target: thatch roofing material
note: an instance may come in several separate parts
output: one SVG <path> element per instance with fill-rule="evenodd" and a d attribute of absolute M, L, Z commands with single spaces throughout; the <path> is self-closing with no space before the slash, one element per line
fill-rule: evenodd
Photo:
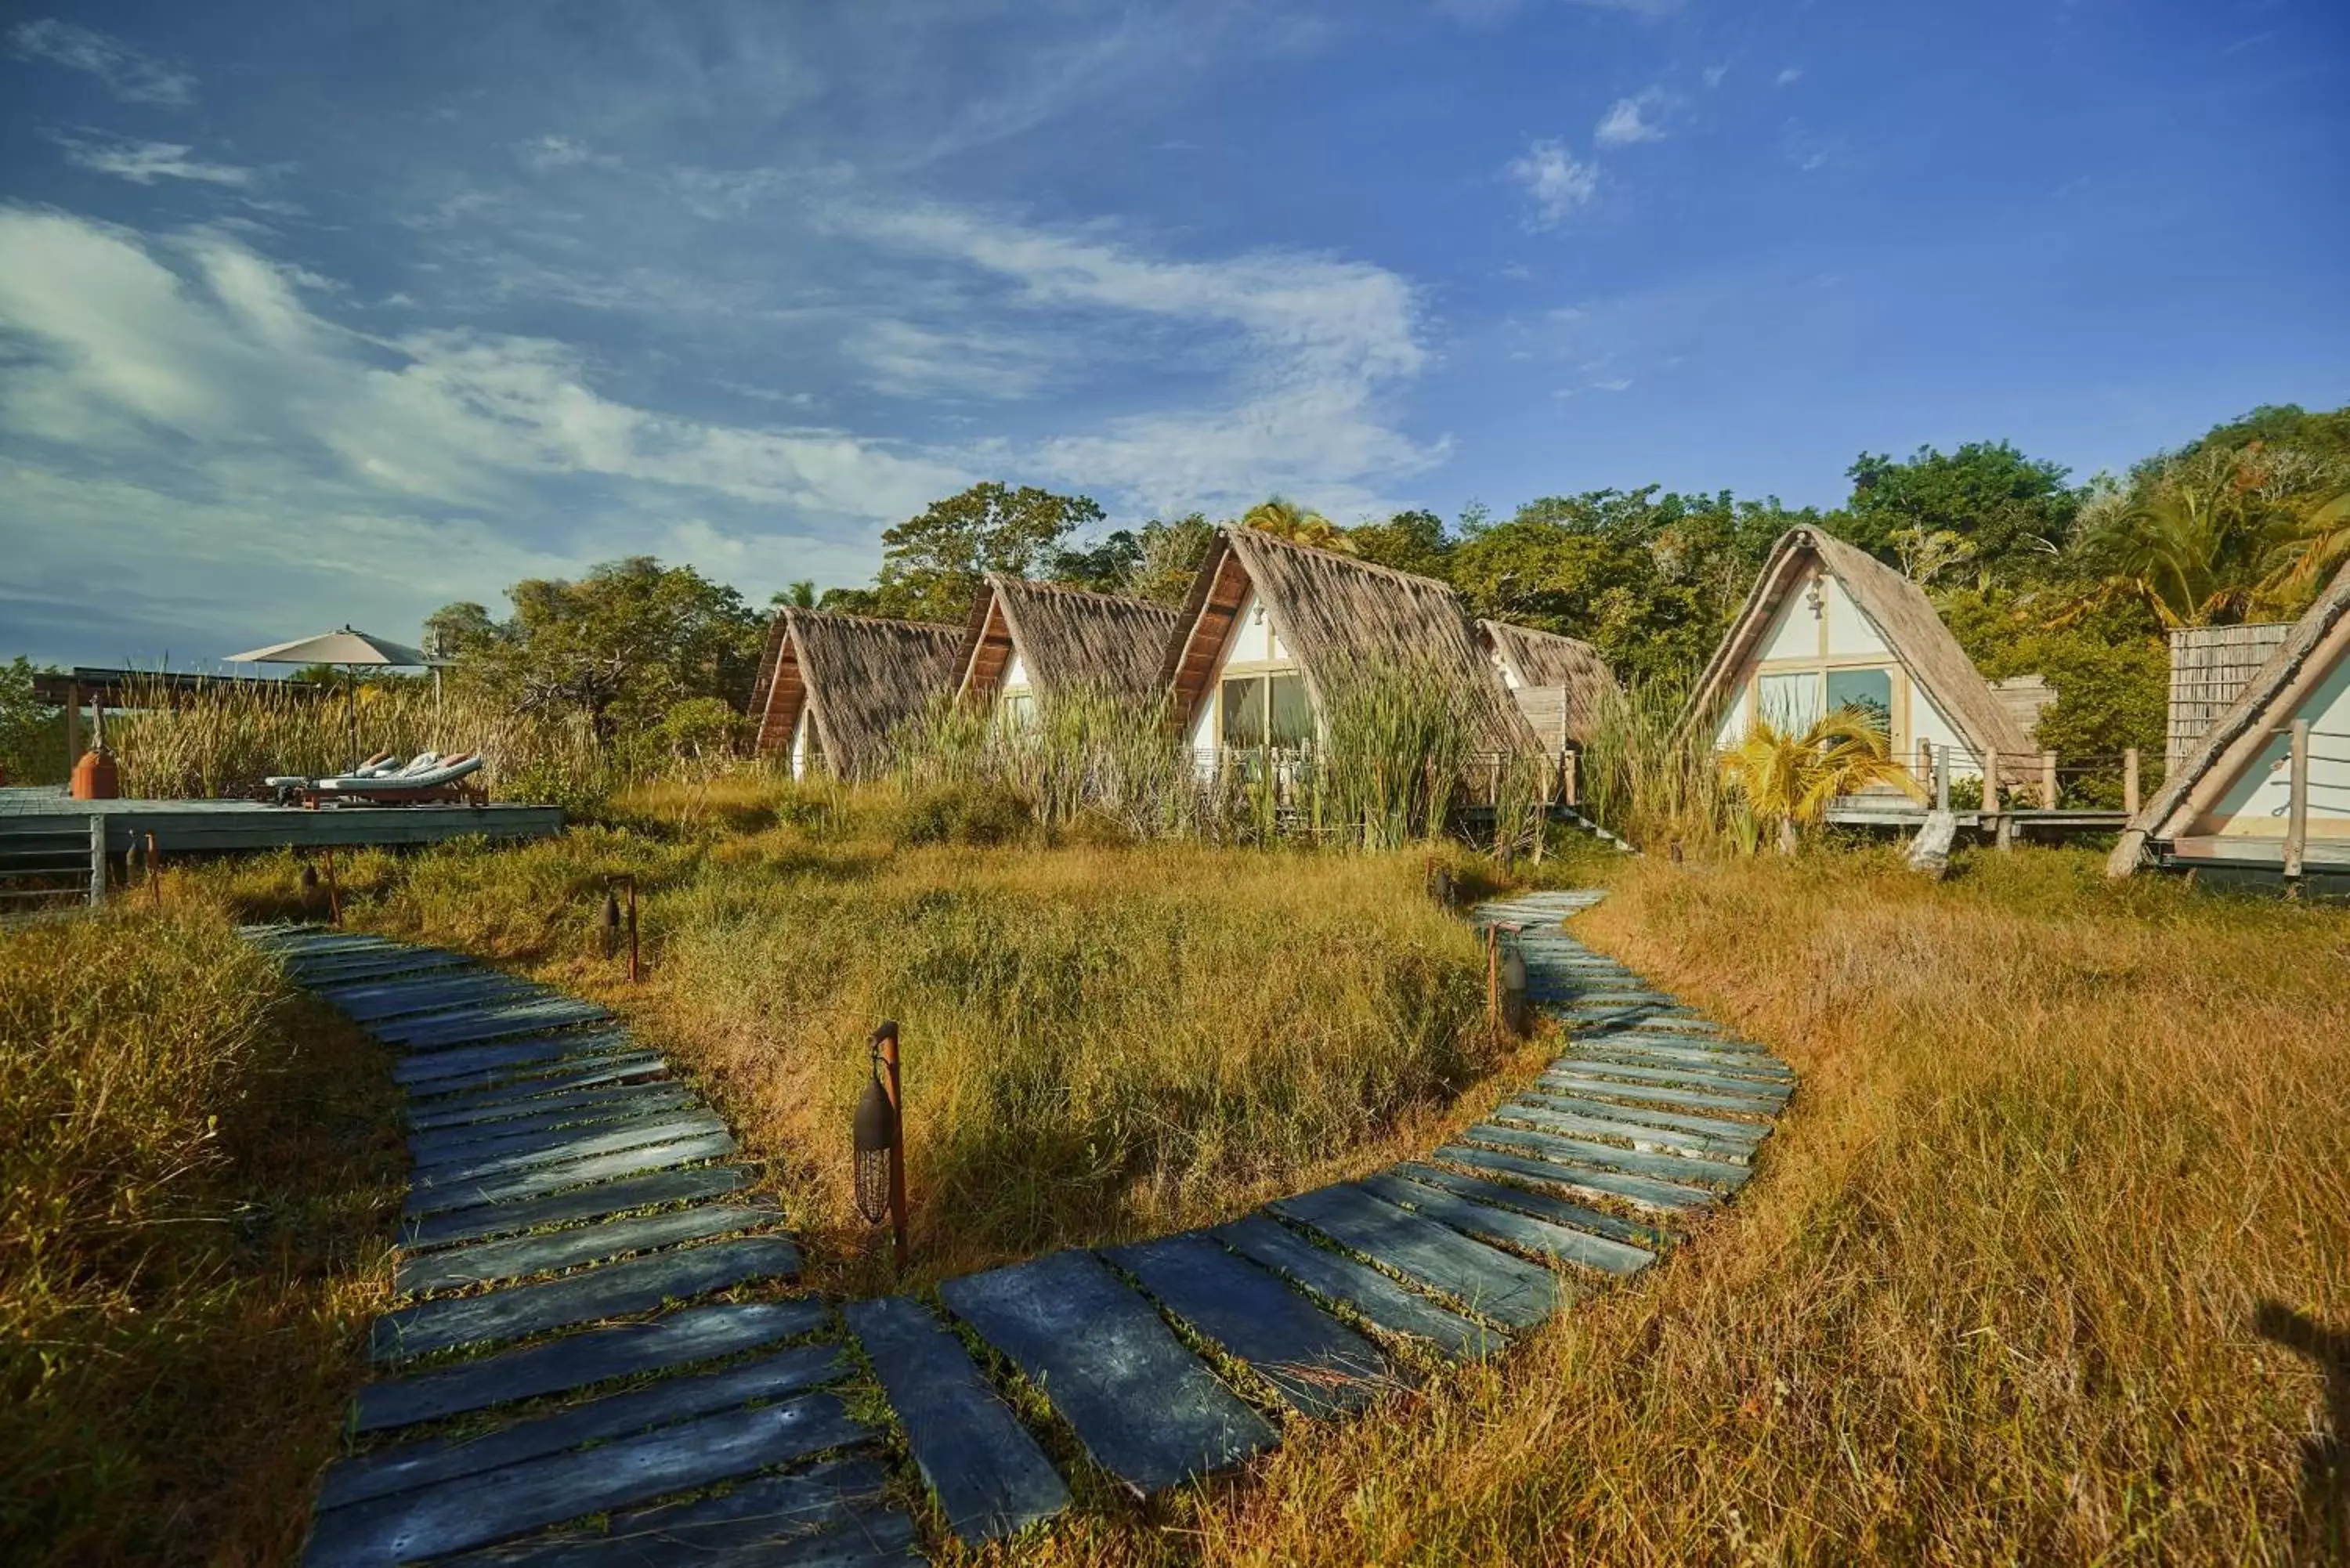
<path fill-rule="evenodd" d="M 1777 541 L 1742 608 L 1700 678 L 1682 715 L 1681 724 L 1715 722 L 1731 701 L 1733 681 L 1789 595 L 1804 580 L 1814 559 L 1837 579 L 1848 598 L 1873 622 L 1888 648 L 1952 723 L 1963 742 L 1979 758 L 1992 752 L 2019 757 L 2033 749 L 2029 739 L 1971 663 L 1918 586 L 1866 553 L 1813 526 L 1792 528 Z"/>
<path fill-rule="evenodd" d="M 1175 612 L 1149 601 L 1095 593 L 1003 574 L 988 574 L 983 591 L 959 641 L 960 691 L 965 697 L 993 692 L 1014 649 L 1019 652 L 1031 689 L 1041 698 L 1082 686 L 1146 703 L 1155 695 L 1161 654 L 1176 623 Z"/>
<path fill-rule="evenodd" d="M 868 618 L 789 607 L 777 614 L 754 693 L 754 711 L 759 717 L 758 752 L 768 756 L 788 745 L 804 706 L 828 766 L 838 777 L 872 777 L 888 768 L 887 744 L 893 730 L 917 715 L 931 696 L 950 687 L 960 634 L 954 627 Z"/>
<path fill-rule="evenodd" d="M 1253 588 L 1276 635 L 1292 652 L 1317 710 L 1326 701 L 1326 682 L 1350 668 L 1387 666 L 1434 670 L 1457 693 L 1474 727 L 1499 751 L 1534 750 L 1536 740 L 1486 656 L 1458 594 L 1450 585 L 1314 547 L 1294 544 L 1243 524 L 1222 526 L 1191 587 L 1160 673 L 1162 684 L 1172 691 L 1178 713 L 1187 720 L 1198 711 L 1240 606 Z"/>
<path fill-rule="evenodd" d="M 2350 565 L 2345 565 L 2302 618 L 2294 624 L 2230 707 L 2220 715 L 2127 826 L 2108 861 L 2108 875 L 2126 876 L 2134 870 L 2147 840 L 2177 837 L 2258 757 L 2291 710 L 2340 658 L 2350 657 Z"/>
<path fill-rule="evenodd" d="M 1497 620 L 1479 620 L 1478 629 L 1522 688 L 1556 688 L 1564 691 L 1564 740 L 1580 744 L 1588 741 L 1606 697 L 1619 688 L 1598 649 L 1581 640 Z"/>
<path fill-rule="evenodd" d="M 2293 629 L 2292 622 L 2262 622 L 2218 627 L 2179 628 L 2168 633 L 2169 680 L 2165 760 L 2167 770 L 2177 771 L 2220 715 L 2226 712 Z"/>

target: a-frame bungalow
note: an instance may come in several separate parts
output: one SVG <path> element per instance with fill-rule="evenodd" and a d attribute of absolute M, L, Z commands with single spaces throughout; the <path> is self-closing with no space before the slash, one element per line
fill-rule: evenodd
<path fill-rule="evenodd" d="M 1488 618 L 1476 623 L 1495 670 L 1547 754 L 1559 755 L 1587 743 L 1607 696 L 1619 688 L 1598 649 L 1579 639 Z"/>
<path fill-rule="evenodd" d="M 1178 722 L 1203 773 L 1228 752 L 1302 748 L 1324 739 L 1328 684 L 1347 669 L 1388 665 L 1434 670 L 1452 687 L 1493 755 L 1537 751 L 1540 743 L 1505 688 L 1457 593 L 1447 584 L 1281 539 L 1242 524 L 1220 527 L 1188 594 L 1160 675 Z"/>
<path fill-rule="evenodd" d="M 1750 595 L 1693 690 L 1681 723 L 1710 726 L 1721 748 L 1739 745 L 1758 720 L 1798 732 L 1826 712 L 1850 705 L 1874 711 L 1887 731 L 1895 759 L 1917 762 L 1927 745 L 1949 756 L 1950 777 L 1981 777 L 1987 755 L 2022 761 L 2033 744 L 2015 711 L 1977 671 L 1917 584 L 1865 552 L 1814 527 L 1799 525 L 1777 540 Z"/>
<path fill-rule="evenodd" d="M 2108 861 L 2109 873 L 2125 877 L 2149 859 L 2164 867 L 2338 877 L 2350 887 L 2350 566 L 2345 566 L 2262 663 L 2234 701 L 2205 732 L 2126 827 Z"/>
<path fill-rule="evenodd" d="M 1038 705 L 1063 692 L 1084 689 L 1145 706 L 1157 699 L 1156 679 L 1164 647 L 1176 621 L 1173 610 L 1148 601 L 1087 591 L 1003 574 L 988 574 L 958 647 L 955 680 L 959 701 L 990 707 L 1016 725 L 1033 721 Z"/>
<path fill-rule="evenodd" d="M 951 690 L 960 628 L 788 607 L 776 615 L 765 649 L 750 710 L 757 721 L 756 753 L 765 758 L 786 757 L 792 777 L 806 777 L 813 769 L 854 781 L 886 773 L 891 732 L 916 716 L 933 695 Z"/>

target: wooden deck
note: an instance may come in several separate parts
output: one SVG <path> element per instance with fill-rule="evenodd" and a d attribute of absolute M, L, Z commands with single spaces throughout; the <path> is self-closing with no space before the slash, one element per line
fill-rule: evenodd
<path fill-rule="evenodd" d="M 472 836 L 504 840 L 552 837 L 564 827 L 561 807 L 528 805 L 363 806 L 339 805 L 312 810 L 244 800 L 72 800 L 58 788 L 0 788 L 0 834 L 87 828 L 91 818 L 102 818 L 107 849 L 114 854 L 144 847 L 150 833 L 162 853 L 428 844 Z"/>
<path fill-rule="evenodd" d="M 1282 1441 L 1284 1418 L 1367 1414 L 1397 1380 L 1396 1349 L 1412 1340 L 1453 1361 L 1488 1356 L 1608 1279 L 1639 1272 L 1672 1241 L 1675 1219 L 1712 1210 L 1742 1187 L 1795 1083 L 1791 1069 L 1575 941 L 1562 922 L 1599 895 L 1552 891 L 1481 907 L 1478 920 L 1518 926 L 1532 1000 L 1575 1031 L 1565 1054 L 1534 1084 L 1424 1159 L 1299 1195 L 1219 1228 L 1097 1252 L 1077 1248 L 943 1282 L 935 1306 L 906 1295 L 830 1306 L 794 1285 L 801 1260 L 773 1199 L 756 1196 L 730 1133 L 696 1092 L 604 1010 L 444 951 L 313 928 L 255 930 L 292 974 L 398 1051 L 414 1164 L 396 1272 L 401 1303 L 376 1323 L 370 1351 L 382 1376 L 360 1392 L 348 1453 L 326 1475 L 306 1563 L 320 1568 L 468 1552 L 467 1563 L 738 1561 L 848 1564 L 915 1560 L 916 1529 L 890 1493 L 927 1486 L 949 1531 L 969 1543 L 998 1539 L 1080 1504 L 993 1366 L 972 1357 L 951 1321 L 1030 1377 L 1100 1473 L 1144 1495 L 1241 1463 Z M 868 1396 L 853 1396 L 849 1338 L 860 1344 L 904 1440 L 897 1480 Z M 1201 1342 L 1255 1373 L 1257 1386 L 1232 1383 Z M 605 1532 L 566 1527 L 602 1513 Z"/>
<path fill-rule="evenodd" d="M 1978 810 L 1953 810 L 1958 828 L 1996 836 L 2003 828 L 2010 836 L 2056 835 L 2119 831 L 2127 824 L 2127 814 L 2119 810 L 2061 808 L 2054 810 L 2008 809 L 1988 813 Z M 1924 824 L 1929 808 L 1900 797 L 1886 798 L 1853 796 L 1841 798 L 1826 808 L 1825 820 L 1830 826 L 1914 830 Z"/>

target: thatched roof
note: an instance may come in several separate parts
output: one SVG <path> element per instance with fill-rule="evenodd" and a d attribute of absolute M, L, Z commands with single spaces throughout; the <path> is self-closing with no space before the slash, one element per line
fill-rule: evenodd
<path fill-rule="evenodd" d="M 956 628 L 787 607 L 773 624 L 754 697 L 753 712 L 759 719 L 758 754 L 772 755 L 787 747 L 805 708 L 829 769 L 843 778 L 872 777 L 887 768 L 886 745 L 893 729 L 917 715 L 930 697 L 950 687 L 960 634 Z"/>
<path fill-rule="evenodd" d="M 1538 743 L 1490 662 L 1458 593 L 1448 584 L 1314 547 L 1294 544 L 1243 524 L 1220 527 L 1180 611 L 1179 634 L 1170 640 L 1160 677 L 1185 721 L 1197 712 L 1242 605 L 1253 590 L 1281 642 L 1292 651 L 1318 711 L 1324 706 L 1326 682 L 1347 668 L 1383 665 L 1434 670 L 1456 690 L 1472 722 L 1500 751 L 1531 750 Z"/>
<path fill-rule="evenodd" d="M 1145 702 L 1153 696 L 1164 646 L 1175 625 L 1175 612 L 1149 601 L 1100 594 L 1003 574 L 990 574 L 960 641 L 957 658 L 960 694 L 967 698 L 993 693 L 1016 648 L 1032 690 L 1041 698 L 1082 686 Z"/>
<path fill-rule="evenodd" d="M 2350 656 L 2350 565 L 2345 565 L 2302 618 L 2294 624 L 2230 707 L 2213 723 L 2126 826 L 2108 862 L 2108 874 L 2125 877 L 2134 868 L 2147 840 L 2175 838 L 2217 801 L 2266 748 L 2272 735 L 2316 683 L 2325 679 L 2341 659 Z"/>
<path fill-rule="evenodd" d="M 1697 684 L 1680 722 L 1713 723 L 1729 704 L 1736 678 L 1783 602 L 1807 576 L 1814 560 L 1837 580 L 1847 597 L 1873 622 L 1884 641 L 1979 757 L 1995 752 L 2018 758 L 2033 749 L 2029 739 L 1969 659 L 1918 585 L 1865 552 L 1814 526 L 1799 526 L 1780 536 L 1742 607 Z"/>
<path fill-rule="evenodd" d="M 1564 689 L 1564 739 L 1578 744 L 1587 742 L 1606 696 L 1619 687 L 1597 648 L 1578 639 L 1497 620 L 1481 620 L 1476 624 L 1489 647 L 1522 689 Z"/>

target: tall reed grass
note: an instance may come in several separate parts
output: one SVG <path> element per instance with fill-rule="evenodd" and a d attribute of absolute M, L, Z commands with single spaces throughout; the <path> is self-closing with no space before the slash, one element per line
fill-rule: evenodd
<path fill-rule="evenodd" d="M 1055 693 L 1040 702 L 1031 723 L 1008 725 L 989 710 L 939 698 L 896 739 L 894 779 L 908 791 L 980 786 L 1011 790 L 1050 828 L 1096 818 L 1139 840 L 1186 839 L 1225 844 L 1318 843 L 1384 851 L 1440 836 L 1462 805 L 1496 805 L 1503 841 L 1529 847 L 1537 843 L 1554 769 L 1544 758 L 1498 754 L 1450 670 L 1407 661 L 1381 661 L 1326 670 L 1321 691 L 1321 738 L 1304 746 L 1220 749 L 1211 758 L 1191 752 L 1169 708 L 1085 686 Z"/>
<path fill-rule="evenodd" d="M 480 752 L 489 788 L 503 796 L 568 804 L 595 800 L 632 781 L 633 773 L 597 742 L 584 716 L 526 715 L 454 682 L 441 695 L 425 680 L 359 683 L 354 695 L 284 684 L 229 683 L 187 694 L 130 687 L 127 711 L 109 713 L 105 727 L 126 794 L 152 798 L 215 798 L 255 794 L 272 775 L 319 776 L 342 772 L 366 754 Z"/>
<path fill-rule="evenodd" d="M 289 994 L 268 964 L 213 909 L 182 901 L 167 915 L 135 909 L 0 929 L 0 1560 L 14 1563 L 292 1562 L 306 1527 L 306 1501 L 359 1378 L 365 1322 L 390 1298 L 389 1230 L 399 1203 L 402 1161 L 388 1062 L 352 1030 Z"/>
<path fill-rule="evenodd" d="M 1661 851 L 1677 843 L 1693 856 L 1741 844 L 1751 849 L 1752 820 L 1740 812 L 1725 784 L 1711 733 L 1702 726 L 1679 724 L 1685 683 L 1668 680 L 1637 678 L 1603 698 L 1577 764 L 1586 813 L 1645 850 Z"/>

